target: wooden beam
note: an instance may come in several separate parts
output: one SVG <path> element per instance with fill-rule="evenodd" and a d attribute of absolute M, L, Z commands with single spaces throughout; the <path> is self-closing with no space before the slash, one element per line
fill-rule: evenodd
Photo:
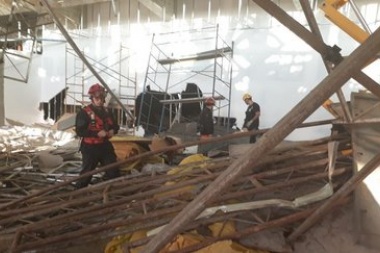
<path fill-rule="evenodd" d="M 300 3 L 304 12 L 306 18 L 311 29 L 312 33 L 319 37 L 322 42 L 323 38 L 313 12 L 311 8 L 310 4 L 308 0 L 300 0 Z M 340 88 L 337 92 L 337 96 L 342 107 L 344 117 L 347 122 L 351 122 L 352 120 L 352 116 L 342 90 Z M 331 64 L 328 63 L 327 60 L 322 57 L 325 67 L 328 73 L 329 73 L 333 70 Z"/>

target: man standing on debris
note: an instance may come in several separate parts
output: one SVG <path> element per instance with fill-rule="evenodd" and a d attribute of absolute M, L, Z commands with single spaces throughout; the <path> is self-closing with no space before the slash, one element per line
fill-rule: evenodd
<path fill-rule="evenodd" d="M 75 130 L 77 135 L 81 138 L 80 151 L 82 154 L 82 169 L 80 173 L 81 175 L 95 169 L 99 165 L 104 166 L 116 162 L 117 158 L 112 143 L 108 140 L 117 133 L 119 129 L 119 125 L 115 121 L 111 113 L 104 106 L 106 95 L 105 88 L 97 83 L 90 87 L 88 93 L 90 97 L 91 103 L 80 110 L 76 116 L 76 125 Z M 119 168 L 117 168 L 106 170 L 105 175 L 106 179 L 116 178 L 120 176 Z M 90 182 L 92 177 L 90 176 L 78 180 L 75 187 L 79 188 L 86 187 Z"/>
<path fill-rule="evenodd" d="M 206 139 L 210 137 L 214 134 L 214 130 L 213 111 L 213 107 L 215 104 L 215 100 L 211 97 L 209 97 L 205 99 L 205 105 L 200 115 L 199 125 L 200 137 L 202 139 Z"/>
<path fill-rule="evenodd" d="M 260 107 L 257 103 L 252 100 L 252 96 L 247 93 L 243 95 L 243 101 L 248 105 L 247 109 L 245 113 L 246 114 L 244 122 L 242 129 L 245 131 L 258 130 L 259 124 L 260 111 Z M 250 139 L 250 143 L 255 143 L 256 141 L 256 135 L 251 135 Z"/>
<path fill-rule="evenodd" d="M 214 104 L 215 106 L 215 100 L 211 97 L 207 97 L 209 98 L 206 98 L 204 103 L 205 105 L 202 111 L 201 112 L 199 122 L 200 140 L 204 140 L 209 138 L 213 136 L 214 132 L 213 110 L 213 108 Z M 199 147 L 199 153 L 206 153 L 208 149 L 207 145 L 204 144 Z"/>

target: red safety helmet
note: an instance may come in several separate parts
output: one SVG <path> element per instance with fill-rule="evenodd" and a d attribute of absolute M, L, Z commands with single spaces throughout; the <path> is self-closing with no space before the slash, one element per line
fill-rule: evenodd
<path fill-rule="evenodd" d="M 105 98 L 106 94 L 105 88 L 98 83 L 97 83 L 95 84 L 94 84 L 89 88 L 88 93 L 90 95 L 90 99 L 92 99 L 92 97 L 101 97 Z"/>
<path fill-rule="evenodd" d="M 205 100 L 205 104 L 208 105 L 215 105 L 215 101 L 214 98 L 210 97 L 207 97 Z"/>

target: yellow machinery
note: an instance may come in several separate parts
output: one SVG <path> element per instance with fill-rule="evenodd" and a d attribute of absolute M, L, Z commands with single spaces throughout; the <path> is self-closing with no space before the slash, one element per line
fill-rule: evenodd
<path fill-rule="evenodd" d="M 349 2 L 349 0 L 326 0 L 320 5 L 320 9 L 325 13 L 325 17 L 345 32 L 354 39 L 361 44 L 370 36 L 370 33 L 366 31 L 360 27 L 348 18 L 342 14 L 339 10 L 340 8 Z M 339 117 L 338 113 L 332 108 L 332 100 L 327 100 L 322 106 L 331 113 L 331 114 L 337 118 Z"/>
<path fill-rule="evenodd" d="M 357 25 L 337 10 L 348 2 L 348 0 L 327 0 L 322 3 L 320 7 L 321 9 L 325 14 L 326 18 L 327 18 L 336 25 L 344 31 L 359 43 L 363 43 L 369 36 L 370 34 L 366 31 Z"/>

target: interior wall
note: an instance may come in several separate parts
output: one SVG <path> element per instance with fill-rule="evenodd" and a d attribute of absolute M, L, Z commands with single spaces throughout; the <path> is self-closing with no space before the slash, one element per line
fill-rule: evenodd
<path fill-rule="evenodd" d="M 261 105 L 261 128 L 268 128 L 272 126 L 288 112 L 328 74 L 319 55 L 290 31 L 282 26 L 250 1 L 236 1 L 238 8 L 226 3 L 218 9 L 216 3 L 232 1 L 178 1 L 174 8 L 178 19 L 154 22 L 149 18 L 152 14 L 152 10 L 147 11 L 145 16 L 130 9 L 120 9 L 133 15 L 146 22 L 128 22 L 118 26 L 108 22 L 103 22 L 112 12 L 112 6 L 96 5 L 87 10 L 89 19 L 103 25 L 91 28 L 78 31 L 70 31 L 75 42 L 92 57 L 99 60 L 108 55 L 123 43 L 133 51 L 132 66 L 136 72 L 138 92 L 142 91 L 153 34 L 168 32 L 186 37 L 184 31 L 191 29 L 211 26 L 219 24 L 222 36 L 229 43 L 234 42 L 234 62 L 231 115 L 237 118 L 237 126 L 241 128 L 246 107 L 240 97 L 246 92 L 252 93 L 255 101 Z M 38 103 L 47 101 L 65 87 L 66 65 L 66 43 L 44 41 L 44 54 L 34 56 L 30 78 L 27 84 L 6 80 L 5 91 L 6 116 L 30 124 L 41 121 L 42 117 L 38 109 Z M 324 38 L 327 44 L 341 46 L 343 55 L 348 54 L 359 44 L 329 22 L 319 11 L 315 12 Z M 286 139 L 306 139 L 323 137 L 330 133 L 329 126 L 297 130 Z M 289 13 L 303 24 L 305 19 L 295 5 L 287 2 Z M 312 121 L 328 119 L 332 117 L 321 107 L 307 121 Z M 343 90 L 349 101 L 349 94 L 362 88 L 351 79 L 345 86 Z M 379 82 L 378 65 L 374 64 L 365 70 L 374 80 Z M 198 18 L 199 12 L 190 15 L 189 9 L 206 8 L 205 3 L 207 3 L 207 18 Z M 370 26 L 374 29 L 378 27 L 378 14 L 370 16 L 371 21 Z M 129 7 L 144 9 L 139 2 L 133 1 L 117 1 L 117 3 L 130 2 Z M 97 80 L 87 77 L 85 85 L 89 86 Z M 238 16 L 227 15 L 227 7 Z M 53 34 L 57 37 L 57 32 L 51 33 L 44 31 L 44 36 Z M 95 9 L 103 6 L 102 14 Z M 125 19 L 125 15 L 120 15 L 120 22 Z M 332 99 L 337 102 L 335 95 Z M 184 20 L 180 13 L 184 13 Z M 198 52 L 203 48 L 197 48 Z M 39 73 L 45 73 L 42 77 Z M 206 15 L 205 10 L 202 15 Z M 108 78 L 104 76 L 108 83 Z"/>

